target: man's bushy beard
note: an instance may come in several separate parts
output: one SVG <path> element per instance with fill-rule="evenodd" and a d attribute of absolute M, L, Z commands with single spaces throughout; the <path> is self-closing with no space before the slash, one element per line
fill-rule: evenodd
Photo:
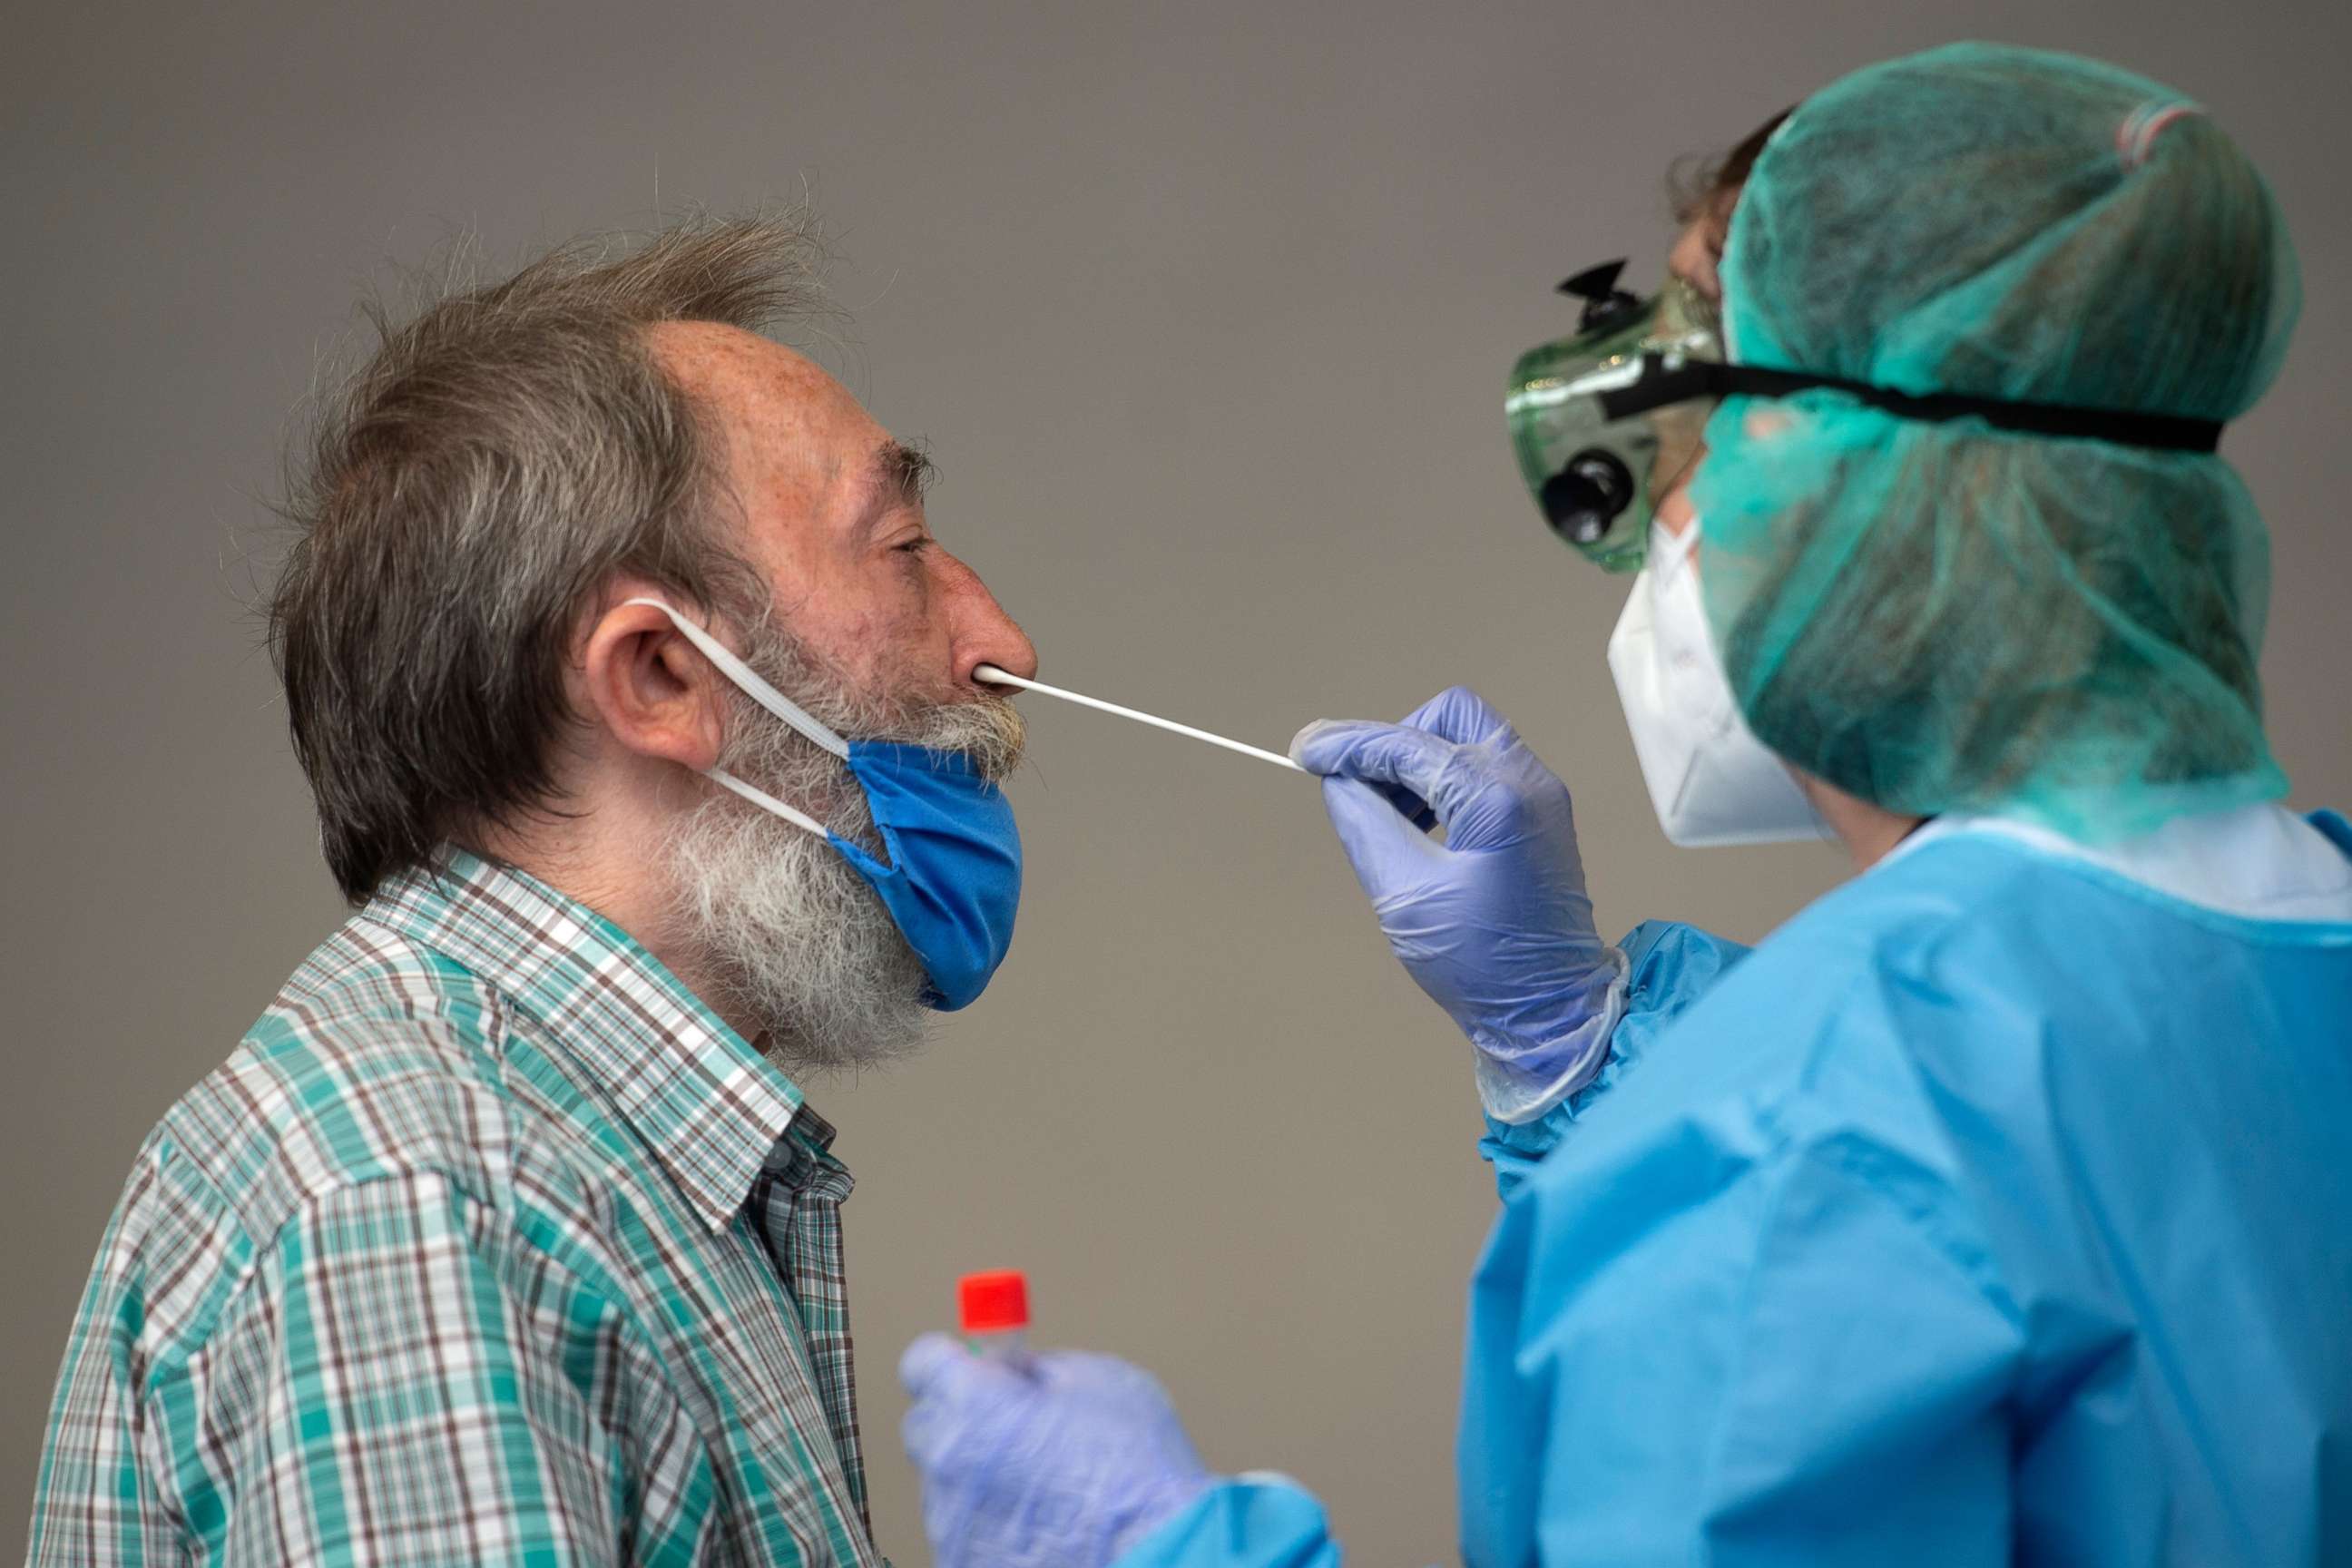
<path fill-rule="evenodd" d="M 793 1070 L 880 1066 L 919 1047 L 930 1018 L 924 970 L 877 896 L 830 844 L 716 785 L 681 824 L 667 847 L 677 926 L 720 994 L 709 999 L 734 1016 L 755 1020 L 765 1054 Z M 897 741 L 965 752 L 983 776 L 1002 780 L 1018 765 L 1024 740 L 1024 721 L 1008 702 L 990 698 L 936 706 L 865 697 L 812 658 L 791 634 L 768 623 L 742 638 L 743 658 L 764 679 L 844 737 Z M 866 803 L 845 764 L 730 687 L 731 710 L 719 768 L 806 811 L 844 839 L 881 853 Z"/>

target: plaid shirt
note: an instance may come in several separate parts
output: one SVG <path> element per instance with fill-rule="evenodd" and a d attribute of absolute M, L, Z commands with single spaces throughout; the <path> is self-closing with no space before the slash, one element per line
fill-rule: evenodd
<path fill-rule="evenodd" d="M 414 874 L 391 884 L 310 957 L 230 1058 L 171 1110 L 142 1147 L 105 1238 L 66 1354 L 39 1474 L 29 1552 L 32 1563 L 880 1563 L 866 1521 L 837 1211 L 852 1183 L 800 1092 L 620 929 L 526 876 L 458 853 L 441 875 Z"/>

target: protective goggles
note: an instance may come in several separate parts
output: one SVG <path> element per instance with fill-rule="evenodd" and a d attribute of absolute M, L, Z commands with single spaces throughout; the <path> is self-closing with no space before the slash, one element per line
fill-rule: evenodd
<path fill-rule="evenodd" d="M 1528 351 L 1513 368 L 1506 408 L 1520 472 L 1547 522 L 1568 543 L 1609 572 L 1633 572 L 1643 565 L 1655 504 L 1697 461 L 1707 418 L 1726 395 L 1781 396 L 1810 389 L 1832 389 L 1902 418 L 1940 423 L 1965 417 L 2011 432 L 2197 453 L 2217 449 L 2220 423 L 2163 415 L 1945 394 L 1914 395 L 1843 378 L 1724 363 L 1719 318 L 1712 303 L 1678 279 L 1646 300 L 1617 288 L 1622 259 L 1579 272 L 1559 289 L 1584 301 L 1577 334 Z"/>

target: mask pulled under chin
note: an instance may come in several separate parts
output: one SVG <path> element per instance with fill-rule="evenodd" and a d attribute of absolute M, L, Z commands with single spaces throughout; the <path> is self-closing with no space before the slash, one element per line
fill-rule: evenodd
<path fill-rule="evenodd" d="M 844 739 L 782 695 L 711 635 L 658 599 L 626 601 L 661 610 L 685 637 L 751 700 L 814 742 L 841 758 L 862 791 L 885 854 L 880 857 L 832 833 L 809 815 L 721 769 L 708 775 L 740 797 L 828 841 L 874 890 L 924 969 L 930 988 L 925 1001 L 937 1011 L 964 1008 L 984 990 L 1010 948 L 1021 891 L 1024 858 L 1017 824 L 1003 788 L 982 775 L 967 754 L 900 742 Z"/>
<path fill-rule="evenodd" d="M 1714 645 L 1699 589 L 1695 556 L 1701 531 L 1696 519 L 1679 540 L 1654 525 L 1648 561 L 1637 576 L 1609 646 L 1609 661 L 1642 772 L 1663 831 L 1676 846 L 1705 847 L 1823 839 L 1832 836 L 1782 762 L 1755 736 L 1741 715 Z"/>

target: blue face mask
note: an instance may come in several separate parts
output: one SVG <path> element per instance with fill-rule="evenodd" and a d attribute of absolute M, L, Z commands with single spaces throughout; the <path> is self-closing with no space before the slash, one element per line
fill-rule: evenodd
<path fill-rule="evenodd" d="M 741 797 L 828 841 L 874 889 L 925 970 L 930 987 L 928 1003 L 938 1011 L 955 1011 L 971 1003 L 988 984 L 1009 948 L 1021 891 L 1023 854 L 1015 817 L 1000 786 L 982 777 L 965 754 L 898 742 L 845 740 L 787 699 L 709 634 L 662 602 L 639 597 L 627 603 L 658 608 L 738 689 L 813 742 L 842 758 L 862 788 L 887 860 L 832 834 L 813 817 L 737 777 L 714 768 L 708 776 Z"/>

